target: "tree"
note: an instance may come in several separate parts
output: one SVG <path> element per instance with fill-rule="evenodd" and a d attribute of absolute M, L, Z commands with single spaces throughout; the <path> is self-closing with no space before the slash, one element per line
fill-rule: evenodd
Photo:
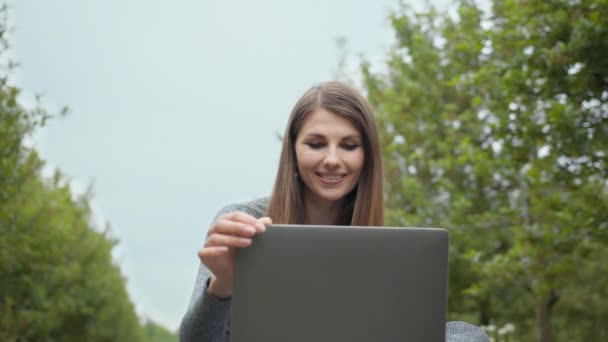
<path fill-rule="evenodd" d="M 552 341 L 551 315 L 558 302 L 574 305 L 574 298 L 588 302 L 592 294 L 576 288 L 579 282 L 597 279 L 602 265 L 589 257 L 604 254 L 608 233 L 608 209 L 606 152 L 608 148 L 608 26 L 603 19 L 608 13 L 608 1 L 495 1 L 491 13 L 485 14 L 471 1 L 459 1 L 455 13 L 440 13 L 432 8 L 418 14 L 404 5 L 390 16 L 398 43 L 389 53 L 386 72 L 371 72 L 368 63 L 362 66 L 366 91 L 377 113 L 383 135 L 385 159 L 388 171 L 387 216 L 390 224 L 444 226 L 451 230 L 450 312 L 452 316 L 477 312 L 481 324 L 517 321 L 521 338 L 527 335 L 532 316 L 538 341 Z M 576 330 L 594 338 L 606 335 L 606 329 L 594 324 L 594 333 L 575 328 L 579 322 L 560 318 L 560 337 Z M 605 301 L 592 305 L 593 312 L 605 315 Z"/>
<path fill-rule="evenodd" d="M 605 56 L 608 51 L 608 25 L 600 18 L 608 13 L 608 1 L 588 1 L 578 2 L 557 1 L 548 3 L 540 2 L 495 3 L 494 10 L 496 26 L 489 34 L 494 46 L 493 58 L 507 63 L 492 63 L 479 73 L 478 83 L 499 77 L 499 85 L 486 92 L 488 109 L 497 114 L 498 122 L 493 129 L 498 142 L 502 144 L 506 169 L 513 184 L 512 196 L 518 200 L 521 214 L 513 248 L 505 256 L 495 259 L 499 270 L 510 269 L 509 275 L 529 288 L 534 295 L 538 341 L 551 341 L 550 319 L 553 308 L 567 284 L 580 276 L 578 271 L 598 242 L 605 242 L 608 235 L 608 221 L 606 148 L 608 144 L 608 65 Z M 516 268 L 509 266 L 517 263 L 521 266 Z"/>
<path fill-rule="evenodd" d="M 176 333 L 168 331 L 166 328 L 148 319 L 143 325 L 144 331 L 149 342 L 178 342 L 178 337 Z"/>
<path fill-rule="evenodd" d="M 117 242 L 108 235 L 108 228 L 100 232 L 92 223 L 89 203 L 90 193 L 75 198 L 68 180 L 58 169 L 50 179 L 42 178 L 41 171 L 44 163 L 34 149 L 24 145 L 24 139 L 51 117 L 41 106 L 32 110 L 25 109 L 18 102 L 19 89 L 10 85 L 8 78 L 14 65 L 10 62 L 2 72 L 0 84 L 0 341 L 147 341 L 126 291 L 124 279 L 119 268 L 112 260 L 111 251 Z M 5 34 L 7 30 L 5 22 L 0 20 L 0 57 L 4 57 L 8 45 Z M 6 14 L 7 6 L 1 6 L 0 14 Z"/>

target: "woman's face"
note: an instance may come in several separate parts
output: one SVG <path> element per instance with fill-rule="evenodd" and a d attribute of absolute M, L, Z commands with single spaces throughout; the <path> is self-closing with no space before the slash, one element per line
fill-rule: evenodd
<path fill-rule="evenodd" d="M 311 196 L 312 200 L 335 202 L 341 199 L 351 192 L 358 183 L 365 156 L 361 136 L 353 124 L 347 119 L 322 108 L 310 114 L 305 120 L 297 135 L 295 146 L 295 150 L 299 175 L 306 187 L 305 196 Z"/>

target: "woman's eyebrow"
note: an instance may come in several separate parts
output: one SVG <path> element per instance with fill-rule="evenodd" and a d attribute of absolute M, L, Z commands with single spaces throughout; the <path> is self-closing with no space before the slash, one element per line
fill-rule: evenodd
<path fill-rule="evenodd" d="M 326 136 L 320 133 L 312 132 L 310 133 L 308 133 L 303 137 L 308 138 L 315 138 L 326 139 Z M 352 134 L 350 135 L 344 136 L 339 139 L 341 140 L 359 140 L 362 138 L 357 134 Z"/>
<path fill-rule="evenodd" d="M 314 133 L 309 133 L 304 137 L 309 138 L 320 138 L 325 139 L 325 136 L 324 135 L 319 133 L 316 133 L 312 132 Z"/>

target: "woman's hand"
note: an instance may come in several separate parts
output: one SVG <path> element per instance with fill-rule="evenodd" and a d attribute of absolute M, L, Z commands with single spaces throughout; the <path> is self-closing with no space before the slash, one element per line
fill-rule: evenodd
<path fill-rule="evenodd" d="M 208 232 L 206 241 L 203 247 L 198 253 L 200 260 L 212 272 L 208 291 L 215 296 L 219 298 L 229 298 L 232 294 L 232 284 L 234 268 L 234 248 L 241 248 L 248 247 L 252 242 L 251 238 L 257 233 L 262 233 L 265 229 L 265 225 L 273 224 L 269 217 L 263 217 L 259 219 L 242 212 L 232 212 L 219 217 L 215 224 Z"/>

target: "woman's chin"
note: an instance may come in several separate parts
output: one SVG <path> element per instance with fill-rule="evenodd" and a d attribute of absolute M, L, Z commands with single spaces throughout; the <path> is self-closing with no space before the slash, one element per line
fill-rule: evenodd
<path fill-rule="evenodd" d="M 348 191 L 336 189 L 332 191 L 328 191 L 327 189 L 323 189 L 319 191 L 315 191 L 316 199 L 316 200 L 324 202 L 337 202 L 343 199 L 348 193 Z"/>

